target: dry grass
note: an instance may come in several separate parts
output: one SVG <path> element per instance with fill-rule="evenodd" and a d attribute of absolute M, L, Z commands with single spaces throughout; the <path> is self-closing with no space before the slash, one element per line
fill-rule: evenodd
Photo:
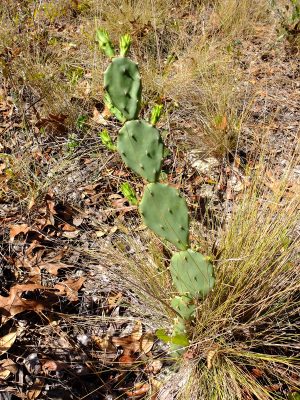
<path fill-rule="evenodd" d="M 284 383 L 288 384 L 290 388 L 299 389 L 298 375 L 300 370 L 298 341 L 300 301 L 299 295 L 300 283 L 299 256 L 299 211 L 300 201 L 299 192 L 286 198 L 287 177 L 283 177 L 276 191 L 271 193 L 264 185 L 265 168 L 261 168 L 250 186 L 243 195 L 241 202 L 236 205 L 228 226 L 223 232 L 220 241 L 220 254 L 215 266 L 217 279 L 216 285 L 210 296 L 199 309 L 196 324 L 192 331 L 197 348 L 200 365 L 196 372 L 199 390 L 196 399 L 240 399 L 244 398 L 273 399 L 272 385 L 280 387 L 282 391 L 278 398 L 284 398 Z M 261 377 L 255 376 L 257 370 Z"/>
<path fill-rule="evenodd" d="M 116 44 L 121 33 L 128 32 L 133 36 L 132 55 L 140 64 L 144 86 L 144 111 L 147 115 L 148 104 L 163 100 L 167 110 L 172 115 L 173 126 L 188 134 L 188 139 L 199 146 L 205 146 L 205 151 L 221 156 L 235 149 L 242 124 L 247 116 L 247 103 L 251 101 L 239 86 L 241 72 L 237 55 L 239 42 L 249 37 L 268 21 L 270 27 L 275 24 L 268 1 L 258 1 L 254 4 L 248 0 L 205 1 L 197 2 L 187 1 L 176 4 L 170 1 L 152 0 L 120 3 L 116 1 L 109 2 L 89 1 L 50 1 L 38 2 L 34 1 L 18 2 L 9 0 L 1 9 L 0 48 L 2 55 L 1 62 L 7 81 L 12 83 L 16 105 L 22 108 L 25 101 L 29 105 L 37 101 L 40 118 L 53 114 L 67 114 L 66 124 L 72 129 L 79 115 L 90 114 L 95 103 L 102 103 L 102 74 L 107 62 L 97 49 L 94 31 L 99 26 L 107 28 Z"/>
<path fill-rule="evenodd" d="M 255 172 L 250 171 L 249 184 L 236 203 L 227 224 L 218 228 L 218 256 L 215 263 L 216 286 L 204 303 L 198 306 L 196 322 L 190 329 L 192 359 L 188 363 L 179 359 L 179 369 L 170 382 L 183 400 L 192 399 L 202 400 L 211 399 L 284 399 L 288 391 L 300 389 L 298 378 L 300 370 L 298 337 L 300 304 L 299 235 L 300 198 L 298 193 L 289 192 L 291 175 L 289 167 L 285 174 L 278 178 L 277 185 L 271 190 L 265 185 L 266 165 L 262 158 Z M 107 246 L 102 253 L 96 252 L 89 255 L 112 267 L 125 288 L 131 290 L 139 300 L 130 306 L 134 314 L 153 329 L 171 327 L 174 314 L 168 304 L 174 293 L 168 269 L 169 250 L 162 253 L 162 246 L 158 240 L 149 245 L 148 233 L 140 230 L 138 234 L 120 235 L 119 245 Z M 207 243 L 208 255 L 212 253 L 211 243 Z"/>
<path fill-rule="evenodd" d="M 21 129 L 29 146 L 22 149 L 21 140 L 15 153 L 6 157 L 7 181 L 2 200 L 21 203 L 27 207 L 54 185 L 63 188 L 73 170 L 80 170 L 80 162 L 64 151 L 69 132 L 73 133 L 78 115 L 91 114 L 95 104 L 100 110 L 102 102 L 102 74 L 107 62 L 98 51 L 94 36 L 96 27 L 102 26 L 110 32 L 114 42 L 126 31 L 133 36 L 132 57 L 139 61 L 144 83 L 144 102 L 143 115 L 147 115 L 149 106 L 156 101 L 164 101 L 166 113 L 161 124 L 185 133 L 189 143 L 203 148 L 203 152 L 221 157 L 230 152 L 234 152 L 254 94 L 245 93 L 239 84 L 243 78 L 238 52 L 239 41 L 249 39 L 253 35 L 263 35 L 267 28 L 274 32 L 276 22 L 268 1 L 233 0 L 191 1 L 148 0 L 131 2 L 77 1 L 9 1 L 1 5 L 0 43 L 2 82 L 13 102 Z M 260 399 L 272 399 L 271 385 L 283 384 L 280 398 L 284 398 L 285 383 L 295 390 L 300 387 L 296 377 L 300 370 L 297 331 L 299 324 L 299 240 L 296 223 L 299 218 L 299 196 L 288 197 L 287 184 L 290 176 L 281 177 L 275 192 L 266 187 L 264 180 L 265 168 L 262 161 L 256 172 L 250 172 L 250 185 L 240 197 L 225 227 L 217 227 L 219 255 L 215 261 L 216 287 L 207 300 L 199 307 L 195 324 L 190 330 L 193 358 L 187 367 L 184 363 L 176 378 L 184 387 L 178 390 L 182 399 Z M 111 267 L 123 286 L 138 300 L 131 305 L 133 313 L 153 329 L 171 326 L 174 314 L 168 303 L 174 293 L 168 269 L 171 250 L 155 239 L 149 246 L 149 234 L 135 225 L 111 243 L 105 243 L 100 238 L 95 251 L 81 250 L 91 258 Z M 34 131 L 36 121 L 50 114 L 67 115 L 65 136 L 57 142 L 48 141 L 45 146 L 57 146 L 57 153 L 41 174 L 37 154 L 30 146 L 38 143 Z M 90 125 L 90 130 L 82 134 L 83 154 L 91 154 L 92 148 L 85 145 L 84 137 L 95 133 Z M 253 367 L 263 375 L 258 379 L 253 373 Z M 211 243 L 207 243 L 208 253 L 212 252 Z M 34 114 L 26 112 L 36 105 Z M 99 163 L 106 164 L 105 154 Z M 97 179 L 97 170 L 92 177 Z"/>

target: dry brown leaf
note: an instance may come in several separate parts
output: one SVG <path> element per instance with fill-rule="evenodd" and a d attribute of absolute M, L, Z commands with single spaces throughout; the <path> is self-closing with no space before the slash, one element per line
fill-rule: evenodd
<path fill-rule="evenodd" d="M 62 230 L 66 232 L 72 232 L 76 231 L 76 227 L 73 226 L 67 223 L 64 223 L 61 227 Z"/>
<path fill-rule="evenodd" d="M 147 333 L 143 335 L 141 341 L 141 350 L 146 354 L 150 352 L 153 346 L 154 342 L 154 337 L 151 333 Z"/>
<path fill-rule="evenodd" d="M 8 297 L 0 296 L 0 311 L 2 314 L 2 323 L 6 321 L 11 317 L 15 315 L 24 311 L 32 310 L 37 312 L 43 310 L 45 306 L 41 302 L 34 300 L 27 300 L 20 297 L 25 292 L 29 291 L 33 291 L 37 289 L 47 289 L 39 284 L 29 283 L 31 284 L 20 284 L 13 286 L 10 290 Z"/>
<path fill-rule="evenodd" d="M 141 339 L 142 335 L 142 325 L 141 321 L 137 321 L 132 331 L 131 335 L 130 335 L 133 341 L 139 341 Z"/>
<path fill-rule="evenodd" d="M 124 337 L 113 337 L 112 339 L 112 343 L 116 346 L 118 346 L 123 347 L 124 351 L 127 350 L 130 352 L 134 353 L 140 351 L 140 342 L 138 341 L 134 341 L 131 336 L 128 336 Z"/>
<path fill-rule="evenodd" d="M 107 119 L 111 114 L 108 109 L 108 114 L 104 109 L 103 113 L 101 113 L 96 109 L 98 108 L 94 107 L 92 120 L 97 124 L 106 125 L 107 125 L 106 117 Z"/>
<path fill-rule="evenodd" d="M 6 380 L 9 376 L 11 373 L 12 372 L 7 369 L 4 369 L 0 368 L 0 380 Z"/>
<path fill-rule="evenodd" d="M 69 239 L 73 239 L 77 237 L 80 232 L 79 230 L 77 230 L 70 232 L 71 231 L 67 231 L 63 232 L 62 236 L 67 238 Z"/>
<path fill-rule="evenodd" d="M 139 397 L 145 394 L 150 390 L 150 385 L 147 383 L 143 383 L 145 384 L 139 384 L 135 385 L 134 389 L 131 391 L 127 391 L 125 392 L 128 397 Z"/>
<path fill-rule="evenodd" d="M 18 330 L 16 330 L 0 338 L 0 355 L 2 355 L 6 353 L 11 347 L 15 341 L 18 335 Z"/>
<path fill-rule="evenodd" d="M 28 225 L 26 224 L 18 224 L 16 225 L 11 225 L 10 228 L 10 242 L 12 243 L 17 235 L 21 233 L 22 233 L 26 234 L 29 230 L 30 229 Z"/>
<path fill-rule="evenodd" d="M 45 374 L 47 374 L 52 371 L 57 371 L 59 368 L 57 363 L 53 360 L 45 360 L 44 362 L 43 360 L 42 368 Z"/>
<path fill-rule="evenodd" d="M 79 278 L 78 280 L 69 279 L 63 282 L 57 284 L 53 287 L 60 292 L 57 294 L 67 296 L 68 299 L 73 302 L 78 300 L 78 291 L 82 286 L 85 280 L 84 276 Z"/>
<path fill-rule="evenodd" d="M 31 388 L 27 391 L 26 395 L 28 400 L 33 400 L 37 399 L 43 389 L 44 385 L 44 379 L 40 378 L 37 378 Z"/>
<path fill-rule="evenodd" d="M 263 371 L 259 368 L 252 368 L 251 372 L 253 376 L 257 378 L 262 378 L 260 377 L 264 376 L 264 371 Z"/>
<path fill-rule="evenodd" d="M 67 117 L 67 115 L 61 114 L 49 114 L 48 117 L 39 119 L 35 125 L 38 129 L 44 128 L 46 132 L 51 132 L 52 136 L 54 134 L 58 134 L 65 133 L 67 129 L 67 125 L 64 123 Z"/>
<path fill-rule="evenodd" d="M 123 353 L 125 354 L 121 355 L 118 361 L 120 364 L 126 366 L 131 365 L 135 362 L 135 358 L 132 354 L 128 353 Z"/>
<path fill-rule="evenodd" d="M 72 266 L 62 263 L 59 262 L 55 263 L 45 262 L 47 263 L 40 264 L 39 267 L 41 269 L 45 269 L 51 274 L 57 276 L 58 274 L 59 269 L 65 268 L 69 268 Z"/>
<path fill-rule="evenodd" d="M 2 379 L 4 380 L 8 378 L 11 373 L 16 374 L 18 370 L 18 368 L 16 364 L 10 359 L 7 359 L 0 361 L 0 379 Z"/>
<path fill-rule="evenodd" d="M 146 365 L 145 370 L 146 373 L 150 373 L 155 375 L 156 374 L 160 371 L 163 365 L 161 361 L 158 359 L 154 360 L 153 360 Z"/>
<path fill-rule="evenodd" d="M 108 309 L 111 310 L 118 306 L 119 305 L 121 301 L 123 296 L 121 292 L 118 293 L 114 295 L 110 295 L 107 300 L 108 305 Z"/>
<path fill-rule="evenodd" d="M 119 346 L 123 347 L 124 353 L 123 355 L 131 353 L 140 352 L 141 350 L 142 327 L 142 323 L 139 321 L 137 321 L 134 326 L 131 335 L 130 335 L 123 337 L 114 337 L 112 338 L 112 342 L 115 346 Z M 145 345 L 146 347 L 146 342 Z"/>

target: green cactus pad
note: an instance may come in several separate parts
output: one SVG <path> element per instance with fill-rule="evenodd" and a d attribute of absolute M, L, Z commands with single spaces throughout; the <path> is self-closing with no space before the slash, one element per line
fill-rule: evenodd
<path fill-rule="evenodd" d="M 171 305 L 174 310 L 184 319 L 187 320 L 191 318 L 195 312 L 195 305 L 192 303 L 190 298 L 186 296 L 175 296 L 171 301 Z"/>
<path fill-rule="evenodd" d="M 214 286 L 213 267 L 211 263 L 201 254 L 190 249 L 176 253 L 172 257 L 170 264 L 170 270 L 174 284 L 176 287 L 179 293 L 188 295 L 194 298 L 204 298 Z"/>
<path fill-rule="evenodd" d="M 159 131 L 150 124 L 144 121 L 135 120 L 133 121 L 127 121 L 120 131 L 118 137 L 117 148 L 125 164 L 138 174 L 150 182 L 155 182 L 159 176 L 163 157 L 163 143 Z"/>
<path fill-rule="evenodd" d="M 111 63 L 104 74 L 104 88 L 108 93 L 113 104 L 125 117 L 128 120 L 136 119 L 140 110 L 141 100 L 141 80 L 137 64 L 125 57 L 118 57 L 113 59 Z"/>
<path fill-rule="evenodd" d="M 139 207 L 139 210 L 145 224 L 158 235 L 172 243 L 180 250 L 185 250 L 189 245 L 189 220 L 188 211 L 185 199 L 182 198 L 177 190 L 165 184 L 157 183 L 151 183 L 146 186 L 142 200 Z"/>

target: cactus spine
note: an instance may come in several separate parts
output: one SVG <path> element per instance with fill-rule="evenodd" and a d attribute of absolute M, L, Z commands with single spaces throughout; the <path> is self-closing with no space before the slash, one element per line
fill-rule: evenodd
<path fill-rule="evenodd" d="M 126 57 L 131 43 L 130 35 L 125 35 L 120 38 L 120 57 L 115 57 L 114 51 L 107 32 L 98 30 L 97 35 L 99 46 L 112 60 L 104 75 L 105 101 L 112 113 L 124 124 L 119 133 L 117 143 L 117 149 L 126 165 L 143 178 L 149 182 L 144 191 L 143 197 L 139 205 L 139 210 L 144 223 L 157 235 L 175 245 L 179 251 L 174 253 L 170 262 L 170 273 L 179 295 L 171 299 L 171 306 L 178 316 L 174 319 L 173 331 L 168 340 L 171 344 L 171 349 L 177 351 L 188 344 L 186 329 L 188 321 L 195 316 L 196 301 L 205 297 L 214 286 L 213 268 L 210 262 L 201 254 L 191 249 L 189 242 L 189 218 L 187 205 L 185 199 L 181 197 L 177 189 L 158 182 L 163 158 L 163 143 L 159 131 L 155 126 L 159 119 L 162 111 L 162 105 L 156 105 L 153 109 L 151 114 L 150 123 L 138 119 L 141 103 L 141 82 L 138 65 Z"/>

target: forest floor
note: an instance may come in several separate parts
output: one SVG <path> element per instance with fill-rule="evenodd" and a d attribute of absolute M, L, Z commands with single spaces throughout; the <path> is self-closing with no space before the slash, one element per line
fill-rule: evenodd
<path fill-rule="evenodd" d="M 159 400 L 300 399 L 300 262 L 299 257 L 300 237 L 300 4 L 295 1 L 236 0 L 192 1 L 147 0 L 141 1 L 52 0 L 7 0 L 0 8 L 0 278 L 0 400 L 25 399 L 144 399 Z M 140 200 L 145 183 L 124 166 L 118 154 L 101 143 L 100 132 L 106 128 L 114 141 L 121 126 L 105 109 L 103 101 L 103 74 L 108 62 L 98 49 L 94 34 L 99 26 L 108 29 L 115 44 L 121 34 L 130 33 L 133 40 L 130 56 L 139 63 L 143 84 L 142 116 L 147 119 L 154 103 L 163 103 L 164 112 L 158 125 L 167 149 L 160 180 L 178 188 L 187 201 L 191 220 L 191 242 L 194 247 L 212 258 L 215 269 L 216 287 L 211 295 L 197 307 L 197 315 L 189 330 L 191 343 L 180 359 L 170 353 L 168 345 L 156 337 L 157 329 L 170 330 L 174 316 L 169 301 L 174 291 L 167 266 L 173 249 L 149 231 L 141 222 L 134 197 Z M 122 185 L 127 183 L 134 191 L 133 198 L 124 195 Z"/>

